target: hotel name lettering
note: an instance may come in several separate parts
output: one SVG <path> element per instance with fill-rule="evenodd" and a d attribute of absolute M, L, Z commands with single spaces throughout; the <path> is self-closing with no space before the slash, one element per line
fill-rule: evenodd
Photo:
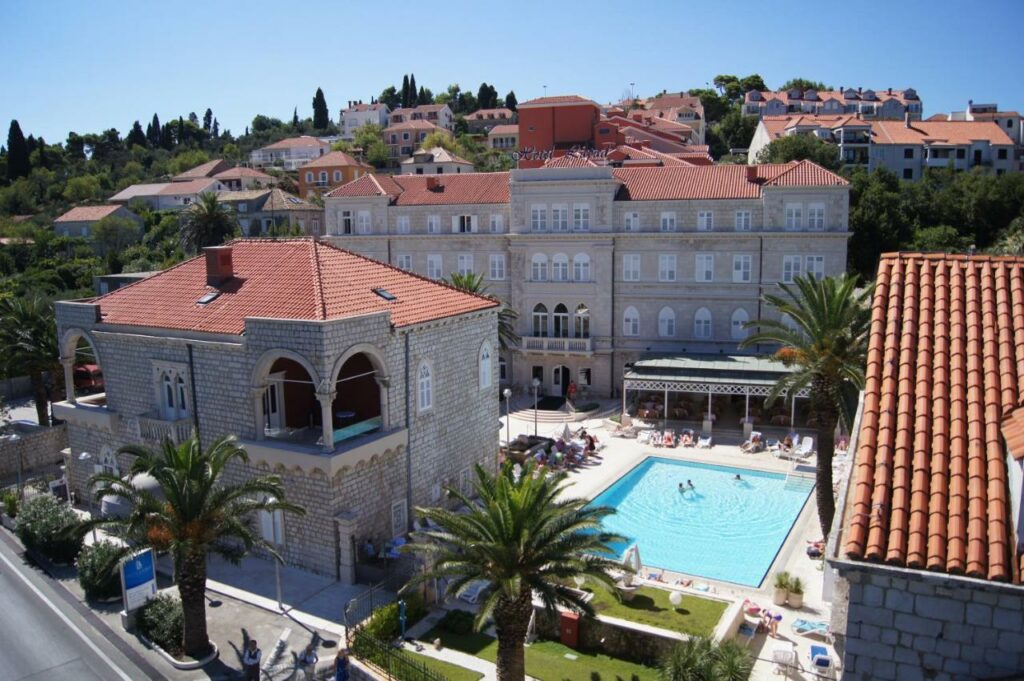
<path fill-rule="evenodd" d="M 546 161 L 556 158 L 554 149 L 537 149 L 533 147 L 527 147 L 510 153 L 511 159 L 517 162 L 521 160 Z M 597 149 L 590 147 L 575 146 L 567 150 L 564 155 L 578 158 L 596 160 L 605 160 L 607 157 L 607 149 Z"/>

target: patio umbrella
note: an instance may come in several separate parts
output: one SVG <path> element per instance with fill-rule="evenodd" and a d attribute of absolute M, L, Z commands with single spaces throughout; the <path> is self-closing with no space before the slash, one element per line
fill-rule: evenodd
<path fill-rule="evenodd" d="M 567 441 L 572 439 L 572 433 L 569 427 L 569 423 L 566 423 L 562 432 L 561 437 Z"/>
<path fill-rule="evenodd" d="M 623 564 L 633 570 L 635 574 L 640 574 L 642 566 L 642 563 L 640 558 L 639 549 L 637 544 L 632 544 L 626 551 L 623 556 Z"/>

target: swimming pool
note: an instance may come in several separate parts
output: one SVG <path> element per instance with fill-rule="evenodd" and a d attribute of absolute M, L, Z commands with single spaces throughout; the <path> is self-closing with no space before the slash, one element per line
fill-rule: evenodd
<path fill-rule="evenodd" d="M 606 517 L 603 523 L 606 530 L 627 537 L 627 543 L 613 545 L 620 558 L 629 545 L 637 543 L 643 566 L 660 568 L 706 578 L 756 587 L 760 585 L 813 489 L 813 481 L 799 478 L 786 479 L 786 475 L 709 464 L 648 457 L 591 502 L 589 506 L 610 506 L 618 510 L 616 514 Z M 677 485 L 692 481 L 695 488 L 681 493 Z M 739 473 L 741 481 L 734 480 Z"/>

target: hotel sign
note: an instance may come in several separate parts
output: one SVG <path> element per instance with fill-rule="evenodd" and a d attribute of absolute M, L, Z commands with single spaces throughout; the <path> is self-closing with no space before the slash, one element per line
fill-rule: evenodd
<path fill-rule="evenodd" d="M 513 161 L 518 162 L 522 160 L 539 161 L 548 161 L 556 158 L 554 149 L 537 149 L 533 147 L 524 147 L 526 148 L 511 152 L 510 156 Z M 607 156 L 607 149 L 596 149 L 591 147 L 575 146 L 567 150 L 564 155 L 583 159 L 596 160 L 606 160 Z"/>

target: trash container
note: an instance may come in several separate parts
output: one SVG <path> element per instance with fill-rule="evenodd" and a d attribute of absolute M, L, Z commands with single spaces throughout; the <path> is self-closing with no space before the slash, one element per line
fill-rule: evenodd
<path fill-rule="evenodd" d="M 561 613 L 560 626 L 560 642 L 570 648 L 577 648 L 579 643 L 579 624 L 580 618 L 579 614 L 572 612 L 564 611 Z"/>

